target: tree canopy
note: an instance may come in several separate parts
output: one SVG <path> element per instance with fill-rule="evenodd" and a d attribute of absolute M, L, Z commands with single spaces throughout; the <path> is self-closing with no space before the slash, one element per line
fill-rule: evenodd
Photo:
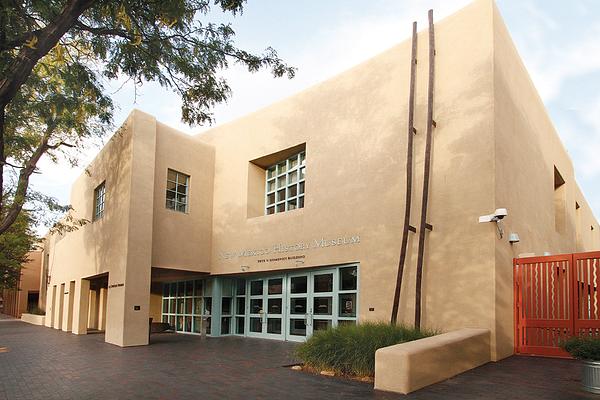
<path fill-rule="evenodd" d="M 16 288 L 20 278 L 21 272 L 21 266 L 28 261 L 28 254 L 35 244 L 37 239 L 32 229 L 30 215 L 26 212 L 20 213 L 15 222 L 10 228 L 0 235 L 0 290 Z"/>
<path fill-rule="evenodd" d="M 234 63 L 243 65 L 251 72 L 268 68 L 275 77 L 294 77 L 295 70 L 280 59 L 274 49 L 267 47 L 263 53 L 257 54 L 238 48 L 234 43 L 235 33 L 230 24 L 210 22 L 212 12 L 218 11 L 235 15 L 243 11 L 245 0 L 120 0 L 0 0 L 0 234 L 7 231 L 16 221 L 25 204 L 32 203 L 49 206 L 53 210 L 66 211 L 53 199 L 30 190 L 28 182 L 44 154 L 55 160 L 62 154 L 75 164 L 77 157 L 76 149 L 81 148 L 89 138 L 104 136 L 112 127 L 113 104 L 105 89 L 106 82 L 116 79 L 128 79 L 139 85 L 146 81 L 154 81 L 178 94 L 182 100 L 182 121 L 191 124 L 212 123 L 211 107 L 229 98 L 232 89 L 218 73 Z"/>

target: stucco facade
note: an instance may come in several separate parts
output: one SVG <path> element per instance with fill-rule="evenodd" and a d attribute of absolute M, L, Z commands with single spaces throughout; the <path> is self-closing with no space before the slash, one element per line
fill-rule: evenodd
<path fill-rule="evenodd" d="M 327 291 L 334 314 L 323 326 L 351 321 L 390 320 L 403 225 L 410 44 L 407 40 L 372 59 L 303 92 L 244 117 L 195 136 L 184 135 L 136 109 L 72 187 L 71 202 L 77 216 L 93 221 L 74 232 L 46 239 L 49 281 L 46 325 L 83 334 L 89 329 L 90 314 L 105 321 L 106 341 L 123 346 L 148 344 L 148 317 L 169 322 L 172 309 L 164 295 L 179 309 L 179 301 L 165 284 L 182 280 L 211 283 L 211 309 L 197 317 L 225 315 L 231 304 L 220 298 L 245 299 L 245 312 L 228 312 L 232 320 L 213 321 L 208 334 L 236 333 L 237 327 L 226 326 L 240 320 L 247 335 L 253 293 L 229 292 L 229 285 L 270 276 L 278 277 L 283 294 L 265 299 L 281 305 L 271 328 L 283 330 L 276 338 L 291 337 L 292 279 L 307 270 L 308 282 L 315 282 L 319 271 L 333 271 L 335 288 Z M 513 354 L 512 258 L 522 253 L 573 252 L 600 248 L 599 226 L 575 181 L 573 166 L 520 59 L 493 1 L 480 0 L 436 24 L 436 72 L 434 106 L 435 127 L 428 219 L 434 229 L 427 234 L 423 278 L 423 326 L 443 331 L 461 328 L 490 328 L 492 360 Z M 414 151 L 413 226 L 420 212 L 427 99 L 427 31 L 418 34 Z M 267 215 L 268 168 L 298 153 L 305 164 L 286 164 L 304 175 L 301 208 Z M 410 236 L 398 321 L 413 323 L 417 236 Z M 168 169 L 188 175 L 185 213 L 165 208 Z M 500 239 L 494 223 L 478 224 L 478 216 L 506 207 L 509 214 L 502 222 L 505 235 Z M 107 190 L 103 217 L 94 221 L 94 190 L 104 181 Z M 337 266 L 352 266 L 356 284 L 348 293 L 342 286 L 342 272 Z M 196 283 L 180 302 L 195 304 Z M 520 234 L 520 243 L 510 244 L 506 238 L 511 231 Z M 352 317 L 335 316 L 335 308 L 342 310 Z M 557 186 L 555 169 L 564 183 Z M 308 326 L 313 323 L 312 317 L 303 317 Z"/>
<path fill-rule="evenodd" d="M 20 319 L 22 314 L 31 311 L 35 311 L 38 306 L 40 289 L 41 285 L 40 280 L 41 258 L 42 254 L 42 250 L 34 250 L 27 253 L 28 261 L 22 266 L 19 281 L 16 289 L 5 289 L 0 291 L 1 304 L 0 313 L 8 314 Z"/>

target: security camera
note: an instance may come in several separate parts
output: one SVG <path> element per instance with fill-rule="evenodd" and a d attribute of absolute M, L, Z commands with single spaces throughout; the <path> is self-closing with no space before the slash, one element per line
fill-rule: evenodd
<path fill-rule="evenodd" d="M 495 210 L 495 212 L 489 215 L 480 216 L 479 219 L 479 223 L 496 222 L 502 219 L 506 216 L 508 215 L 507 209 L 503 208 L 500 208 Z"/>

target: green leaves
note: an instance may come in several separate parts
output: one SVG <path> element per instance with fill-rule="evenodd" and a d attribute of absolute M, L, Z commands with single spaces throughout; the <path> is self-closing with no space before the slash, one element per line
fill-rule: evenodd
<path fill-rule="evenodd" d="M 54 162 L 62 152 L 75 165 L 78 155 L 70 149 L 83 147 L 89 138 L 103 136 L 112 129 L 113 104 L 102 83 L 112 79 L 129 79 L 138 85 L 145 81 L 156 81 L 162 86 L 179 94 L 182 99 L 182 119 L 190 125 L 213 123 L 212 108 L 230 97 L 231 90 L 226 81 L 217 75 L 233 63 L 244 65 L 251 72 L 269 68 L 275 77 L 294 77 L 295 70 L 280 59 L 275 50 L 269 47 L 260 55 L 237 48 L 234 42 L 235 33 L 230 25 L 206 21 L 214 8 L 235 15 L 242 12 L 245 0 L 181 0 L 159 1 L 137 0 L 71 0 L 63 2 L 33 0 L 26 2 L 3 2 L 0 6 L 0 152 L 0 179 L 2 190 L 0 194 L 0 232 L 11 224 L 23 205 L 30 175 L 34 172 L 41 155 L 48 155 Z M 15 187 L 9 187 L 2 179 L 5 165 L 20 173 Z M 14 193 L 8 199 L 4 193 Z"/>
<path fill-rule="evenodd" d="M 18 283 L 20 277 L 21 265 L 28 261 L 27 254 L 33 247 L 36 241 L 36 238 L 31 229 L 32 220 L 27 212 L 22 212 L 10 229 L 0 235 L 0 289 L 15 288 Z"/>

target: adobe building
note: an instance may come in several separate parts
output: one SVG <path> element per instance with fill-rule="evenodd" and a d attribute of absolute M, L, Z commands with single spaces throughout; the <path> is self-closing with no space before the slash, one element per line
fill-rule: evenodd
<path fill-rule="evenodd" d="M 1 302 L 0 313 L 20 318 L 23 313 L 32 312 L 38 309 L 41 284 L 40 281 L 40 276 L 42 253 L 42 249 L 30 251 L 27 256 L 29 260 L 22 266 L 19 281 L 15 289 L 5 289 L 0 291 L 0 296 Z"/>
<path fill-rule="evenodd" d="M 148 345 L 148 320 L 169 322 L 178 332 L 216 336 L 237 335 L 285 340 L 304 340 L 314 332 L 332 326 L 390 319 L 403 229 L 411 43 L 410 39 L 339 75 L 280 102 L 196 136 L 187 136 L 136 109 L 74 184 L 70 197 L 77 216 L 92 221 L 76 232 L 48 237 L 44 250 L 49 278 L 46 326 L 79 334 L 95 329 L 105 330 L 105 341 L 120 346 Z M 437 125 L 433 133 L 428 219 L 434 230 L 427 232 L 423 271 L 422 326 L 443 331 L 466 327 L 488 328 L 492 334 L 490 354 L 496 360 L 514 353 L 512 258 L 520 254 L 562 253 L 598 249 L 600 228 L 576 182 L 572 165 L 492 0 L 480 0 L 436 24 L 434 117 Z M 418 34 L 415 117 L 412 225 L 419 229 L 427 105 L 428 51 L 426 30 Z M 414 318 L 417 236 L 410 234 L 398 320 L 412 325 Z M 478 217 L 505 207 L 509 214 L 501 221 L 502 239 L 495 223 L 478 223 Z M 518 233 L 521 242 L 509 244 L 509 233 Z"/>

